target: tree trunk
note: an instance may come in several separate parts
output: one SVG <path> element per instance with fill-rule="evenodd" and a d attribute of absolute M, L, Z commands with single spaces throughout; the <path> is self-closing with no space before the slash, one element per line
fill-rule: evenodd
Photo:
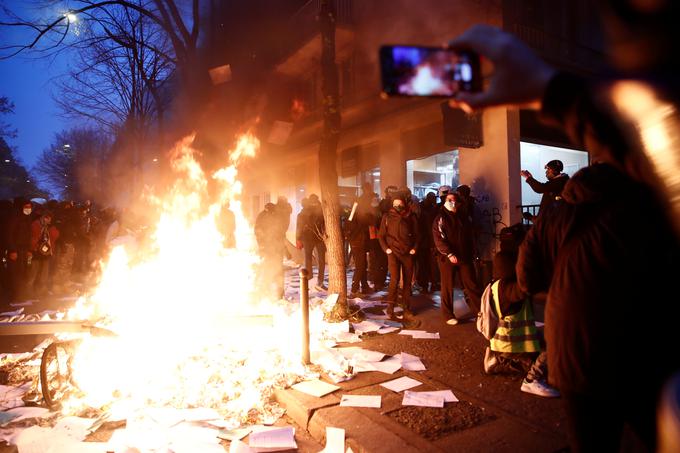
<path fill-rule="evenodd" d="M 337 66 L 335 60 L 335 14 L 333 0 L 321 0 L 320 5 L 319 18 L 322 43 L 321 58 L 321 74 L 323 106 L 323 127 L 318 156 L 321 194 L 326 233 L 327 260 L 329 268 L 329 293 L 336 293 L 340 295 L 334 312 L 338 315 L 346 318 L 349 313 L 347 307 L 347 285 L 345 261 L 343 246 L 344 242 L 340 222 L 341 213 L 339 203 L 338 178 L 336 166 L 338 145 L 341 123 L 338 76 Z"/>

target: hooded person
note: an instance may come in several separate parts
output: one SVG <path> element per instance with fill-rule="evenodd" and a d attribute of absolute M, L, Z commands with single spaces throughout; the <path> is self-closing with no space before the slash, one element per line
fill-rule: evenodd
<path fill-rule="evenodd" d="M 382 219 L 378 236 L 381 247 L 388 256 L 388 268 L 390 275 L 390 280 L 387 297 L 388 309 L 388 316 L 394 316 L 394 307 L 397 302 L 397 293 L 400 279 L 403 275 L 401 298 L 404 309 L 404 320 L 412 319 L 413 315 L 410 309 L 410 299 L 415 257 L 418 245 L 418 225 L 415 217 L 407 208 L 407 203 L 403 196 L 397 195 L 392 200 L 392 207 Z"/>
<path fill-rule="evenodd" d="M 311 194 L 308 198 L 304 198 L 301 203 L 302 209 L 297 217 L 296 228 L 296 248 L 304 250 L 305 263 L 305 267 L 308 273 L 308 279 L 313 279 L 313 253 L 316 249 L 316 254 L 318 266 L 317 283 L 317 289 L 325 290 L 328 288 L 324 285 L 325 271 L 325 261 L 326 249 L 324 241 L 325 231 L 325 225 L 319 197 L 315 194 Z"/>
<path fill-rule="evenodd" d="M 257 216 L 254 229 L 260 255 L 262 259 L 258 276 L 258 286 L 262 289 L 269 295 L 276 298 L 282 298 L 284 294 L 283 260 L 285 249 L 285 232 L 282 228 L 281 217 L 276 207 L 273 203 L 267 203 L 261 213 Z"/>
<path fill-rule="evenodd" d="M 446 196 L 443 208 L 439 212 L 432 226 L 433 239 L 436 248 L 441 282 L 441 307 L 444 320 L 448 325 L 455 325 L 459 322 L 454 313 L 453 295 L 455 276 L 459 273 L 466 301 L 473 315 L 479 313 L 481 293 L 478 285 L 474 265 L 473 229 L 470 220 L 458 206 L 460 202 L 460 196 L 454 192 L 449 192 Z"/>

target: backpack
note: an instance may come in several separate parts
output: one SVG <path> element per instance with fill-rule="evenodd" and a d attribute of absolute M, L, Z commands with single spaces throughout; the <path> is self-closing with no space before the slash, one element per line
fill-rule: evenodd
<path fill-rule="evenodd" d="M 495 308 L 493 297 L 492 285 L 498 284 L 498 280 L 487 285 L 482 295 L 480 312 L 478 313 L 476 325 L 479 332 L 489 341 L 495 334 L 498 327 L 499 321 Z"/>
<path fill-rule="evenodd" d="M 42 230 L 40 240 L 38 241 L 37 248 L 38 253 L 43 256 L 52 256 L 52 248 L 48 229 L 44 227 Z"/>

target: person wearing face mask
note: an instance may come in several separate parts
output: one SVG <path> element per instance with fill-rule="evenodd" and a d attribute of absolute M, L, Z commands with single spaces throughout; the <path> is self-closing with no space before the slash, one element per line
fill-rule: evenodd
<path fill-rule="evenodd" d="M 51 261 L 54 256 L 56 243 L 59 237 L 59 230 L 52 223 L 52 213 L 46 212 L 31 223 L 31 246 L 32 258 L 30 285 L 34 295 L 40 296 L 46 291 L 52 291 L 48 286 L 48 274 Z"/>
<path fill-rule="evenodd" d="M 371 215 L 372 222 L 369 226 L 369 273 L 368 277 L 373 285 L 373 291 L 380 291 L 384 288 L 387 275 L 387 256 L 381 247 L 378 238 L 378 233 L 382 219 L 382 215 L 380 209 L 380 200 L 378 195 L 374 194 L 370 204 L 372 216 Z"/>
<path fill-rule="evenodd" d="M 459 211 L 457 207 L 459 195 L 455 192 L 446 194 L 443 210 L 441 209 L 432 226 L 432 232 L 435 246 L 438 252 L 437 259 L 440 271 L 441 285 L 441 309 L 446 323 L 450 325 L 456 325 L 458 321 L 454 313 L 453 296 L 453 285 L 456 273 L 460 271 L 460 278 L 462 283 L 466 301 L 473 314 L 479 313 L 481 292 L 478 286 L 473 261 L 473 232 L 471 223 L 468 217 Z"/>
<path fill-rule="evenodd" d="M 534 192 L 542 194 L 539 210 L 539 215 L 547 211 L 551 205 L 560 199 L 562 191 L 569 178 L 567 174 L 563 172 L 563 163 L 559 160 L 552 160 L 545 165 L 545 174 L 548 182 L 542 183 L 533 178 L 532 174 L 526 170 L 522 170 L 520 173 L 525 179 Z M 533 221 L 538 217 L 525 213 L 523 217 Z"/>
<path fill-rule="evenodd" d="M 405 198 L 401 195 L 396 195 L 392 202 L 392 207 L 382 219 L 378 236 L 381 247 L 388 256 L 388 266 L 390 277 L 387 299 L 388 304 L 388 313 L 390 317 L 394 316 L 394 306 L 397 301 L 397 291 L 399 287 L 400 276 L 404 275 L 401 294 L 405 320 L 412 319 L 413 315 L 410 310 L 411 287 L 414 265 L 414 259 L 417 251 L 418 237 L 418 228 L 415 216 L 407 210 Z"/>
<path fill-rule="evenodd" d="M 15 199 L 15 213 L 10 219 L 7 229 L 7 235 L 6 239 L 7 245 L 8 271 L 10 284 L 10 293 L 9 298 L 10 302 L 15 302 L 23 300 L 26 296 L 28 272 L 32 255 L 30 248 L 32 212 L 32 202 L 21 199 Z"/>
<path fill-rule="evenodd" d="M 436 193 L 430 191 L 420 205 L 420 216 L 418 219 L 420 245 L 418 249 L 417 258 L 418 263 L 417 270 L 417 282 L 425 293 L 435 291 L 438 283 L 438 271 L 433 252 L 434 248 L 434 244 L 432 234 L 432 225 L 438 213 Z"/>

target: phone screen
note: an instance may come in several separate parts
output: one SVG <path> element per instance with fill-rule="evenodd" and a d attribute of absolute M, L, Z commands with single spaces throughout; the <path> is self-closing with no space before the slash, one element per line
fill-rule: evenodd
<path fill-rule="evenodd" d="M 383 46 L 380 50 L 381 69 L 383 92 L 389 96 L 405 96 L 450 97 L 460 91 L 479 91 L 481 84 L 479 74 L 479 60 L 477 55 L 471 52 L 456 52 L 450 49 L 434 47 L 404 46 Z"/>

